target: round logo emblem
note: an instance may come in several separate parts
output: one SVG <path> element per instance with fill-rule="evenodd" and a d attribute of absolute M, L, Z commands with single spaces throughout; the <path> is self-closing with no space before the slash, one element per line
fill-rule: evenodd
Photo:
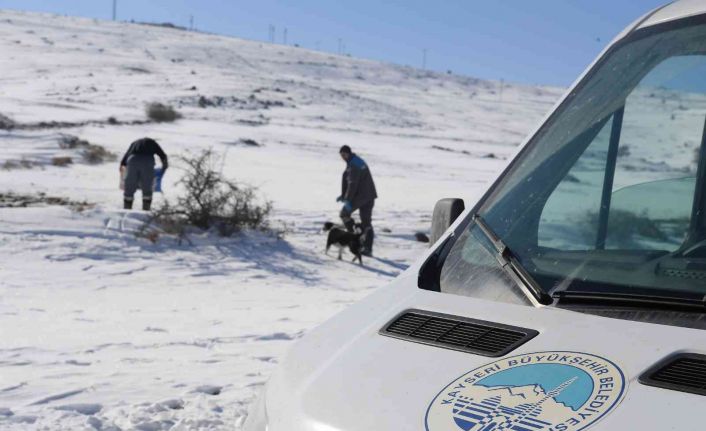
<path fill-rule="evenodd" d="M 584 353 L 552 351 L 532 353 L 505 358 L 470 371 L 446 386 L 432 401 L 427 411 L 425 421 L 427 431 L 500 431 L 504 430 L 521 431 L 574 431 L 583 430 L 595 423 L 613 409 L 622 398 L 626 386 L 624 374 L 616 364 L 602 357 Z"/>

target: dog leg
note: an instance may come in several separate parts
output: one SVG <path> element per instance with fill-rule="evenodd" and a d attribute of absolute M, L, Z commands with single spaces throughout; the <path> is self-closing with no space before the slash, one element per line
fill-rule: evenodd
<path fill-rule="evenodd" d="M 340 248 L 339 247 L 338 260 L 342 260 L 342 250 L 344 249 Z"/>

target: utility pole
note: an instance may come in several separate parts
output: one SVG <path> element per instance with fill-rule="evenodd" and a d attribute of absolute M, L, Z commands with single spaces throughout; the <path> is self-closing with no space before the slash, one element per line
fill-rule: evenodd
<path fill-rule="evenodd" d="M 283 41 L 284 45 L 287 45 L 287 42 L 288 30 L 285 26 L 283 33 Z"/>
<path fill-rule="evenodd" d="M 343 43 L 342 38 L 338 38 L 338 48 L 337 52 L 339 55 L 342 54 L 342 49 Z"/>
<path fill-rule="evenodd" d="M 117 0 L 113 0 L 112 5 L 112 20 L 115 21 L 116 21 L 117 15 Z"/>
<path fill-rule="evenodd" d="M 275 39 L 276 29 L 274 25 L 270 24 L 268 30 L 268 41 L 271 43 L 275 43 Z"/>
<path fill-rule="evenodd" d="M 192 32 L 194 29 L 194 16 L 192 15 L 190 15 L 190 23 L 189 27 Z"/>
<path fill-rule="evenodd" d="M 427 56 L 427 49 L 423 49 L 422 51 L 423 55 L 422 60 L 422 70 L 426 70 Z"/>

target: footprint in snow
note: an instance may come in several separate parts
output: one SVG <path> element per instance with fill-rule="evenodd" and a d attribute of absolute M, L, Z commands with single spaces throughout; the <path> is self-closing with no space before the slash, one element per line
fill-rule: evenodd
<path fill-rule="evenodd" d="M 184 408 L 184 401 L 180 399 L 170 399 L 159 402 L 155 406 L 155 407 L 172 410 L 180 410 Z"/>
<path fill-rule="evenodd" d="M 90 366 L 92 362 L 73 360 L 74 359 L 65 361 L 65 364 L 69 365 L 82 366 Z"/>
<path fill-rule="evenodd" d="M 85 415 L 90 416 L 95 414 L 101 411 L 103 407 L 101 404 L 89 403 L 84 404 L 70 404 L 59 406 L 55 408 L 56 410 L 74 412 Z"/>
<path fill-rule="evenodd" d="M 93 416 L 90 416 L 87 421 L 88 424 L 96 430 L 103 430 L 107 431 L 115 428 L 104 428 L 104 426 L 103 422 L 99 419 Z"/>
<path fill-rule="evenodd" d="M 201 393 L 209 395 L 215 396 L 220 394 L 222 390 L 222 386 L 210 385 L 204 385 L 197 387 L 193 392 L 197 393 Z"/>
<path fill-rule="evenodd" d="M 276 333 L 260 336 L 255 338 L 256 341 L 263 341 L 284 340 L 292 340 L 295 338 L 288 334 L 280 332 Z"/>
<path fill-rule="evenodd" d="M 176 422 L 169 420 L 159 420 L 157 421 L 140 423 L 135 425 L 134 429 L 138 431 L 164 431 L 172 429 Z"/>
<path fill-rule="evenodd" d="M 8 418 L 7 418 L 10 423 L 21 424 L 34 424 L 37 420 L 37 416 L 25 415 L 21 415 L 23 416 L 12 416 Z"/>
<path fill-rule="evenodd" d="M 9 386 L 2 388 L 0 388 L 0 393 L 5 392 L 9 392 L 14 390 L 19 389 L 27 385 L 27 383 L 26 382 L 22 382 L 20 383 L 15 385 Z M 0 411 L 0 416 L 2 416 L 2 414 Z"/>
<path fill-rule="evenodd" d="M 48 396 L 32 403 L 29 405 L 33 406 L 47 404 L 58 400 L 67 398 L 83 393 L 86 389 L 80 389 L 76 390 L 73 390 L 53 395 Z"/>

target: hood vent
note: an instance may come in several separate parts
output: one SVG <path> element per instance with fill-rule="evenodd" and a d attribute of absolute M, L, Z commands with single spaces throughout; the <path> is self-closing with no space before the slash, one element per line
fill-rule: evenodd
<path fill-rule="evenodd" d="M 507 354 L 536 336 L 538 332 L 534 330 L 510 326 L 502 324 L 419 310 L 406 310 L 397 316 L 380 331 L 381 335 L 397 338 L 419 343 L 491 357 L 499 357 Z"/>
<path fill-rule="evenodd" d="M 706 355 L 683 353 L 669 357 L 654 366 L 641 375 L 639 379 L 642 384 L 678 391 L 702 395 L 706 395 Z"/>

